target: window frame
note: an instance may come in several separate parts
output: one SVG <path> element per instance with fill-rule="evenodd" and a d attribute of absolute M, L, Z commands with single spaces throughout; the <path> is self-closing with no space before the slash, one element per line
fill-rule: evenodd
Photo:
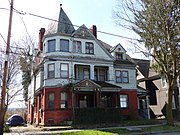
<path fill-rule="evenodd" d="M 106 70 L 104 69 L 99 69 L 99 81 L 104 81 L 106 80 Z M 100 71 L 103 71 L 103 74 L 101 74 L 102 72 Z M 104 78 L 101 80 L 102 76 Z"/>
<path fill-rule="evenodd" d="M 47 45 L 48 47 L 47 47 L 47 53 L 54 52 L 56 51 L 56 39 L 52 39 L 47 41 Z M 50 42 L 54 41 L 55 43 L 53 44 L 54 45 L 54 48 L 52 50 L 50 49 L 50 46 L 52 46 L 52 45 L 50 45 Z M 51 50 L 51 51 L 50 50 Z"/>
<path fill-rule="evenodd" d="M 116 60 L 123 60 L 123 53 L 116 53 Z"/>
<path fill-rule="evenodd" d="M 48 100 L 47 104 L 48 102 L 47 107 L 49 109 L 54 109 L 54 104 L 55 106 L 54 102 L 55 100 L 55 93 L 53 92 L 48 92 L 47 102 Z M 54 99 L 52 100 L 49 99 L 50 97 L 49 98 L 50 94 L 53 94 L 53 97 Z M 52 103 L 52 106 L 49 105 Z"/>
<path fill-rule="evenodd" d="M 69 44 L 69 40 L 67 39 L 60 39 L 60 52 L 69 52 L 69 47 L 70 49 Z M 61 43 L 61 41 L 68 41 L 68 50 L 64 49 L 63 46 L 64 48 L 64 44 Z"/>
<path fill-rule="evenodd" d="M 67 109 L 70 106 L 68 105 L 68 92 L 65 91 L 60 92 L 60 107 L 61 109 Z M 62 93 L 65 93 L 65 99 L 64 100 L 62 100 L 62 95 L 61 95 Z M 61 106 L 64 105 L 64 107 Z M 65 104 L 65 105 L 64 105 Z"/>
<path fill-rule="evenodd" d="M 48 63 L 47 72 L 47 78 L 50 79 L 55 78 L 55 67 L 55 63 L 50 63 L 49 65 Z M 54 67 L 53 71 L 51 71 L 49 70 L 51 65 L 53 65 Z M 50 72 L 54 72 L 53 75 L 54 76 L 50 76 Z"/>
<path fill-rule="evenodd" d="M 75 40 L 74 39 L 72 44 L 73 46 L 73 52 L 76 53 L 82 53 L 82 45 L 81 41 Z M 78 44 L 79 43 L 81 44 Z M 79 48 L 80 48 L 80 49 L 79 50 Z"/>
<path fill-rule="evenodd" d="M 61 63 L 60 66 L 60 78 L 62 78 L 67 79 L 69 76 L 69 64 L 67 63 Z M 67 70 L 62 70 L 62 65 L 67 65 Z M 68 72 L 67 73 L 66 75 L 68 76 L 63 77 L 65 76 L 62 76 L 62 71 L 64 72 Z"/>
<path fill-rule="evenodd" d="M 167 87 L 167 83 L 165 75 L 162 75 L 161 78 L 161 82 L 162 88 L 163 88 Z"/>
<path fill-rule="evenodd" d="M 128 102 L 128 99 L 129 99 L 128 94 L 121 94 L 119 95 L 119 103 L 121 104 L 119 106 L 120 106 L 120 108 L 122 108 L 122 109 L 127 109 L 129 107 L 129 102 Z M 120 96 L 125 96 L 125 98 Z M 124 98 L 124 99 L 121 98 Z M 124 99 L 125 99 L 125 100 Z M 123 100 L 123 101 L 122 101 Z M 125 106 L 124 106 L 125 105 Z"/>
<path fill-rule="evenodd" d="M 129 72 L 124 70 L 115 70 L 116 83 L 129 83 Z M 127 75 L 128 76 L 124 76 L 123 73 L 126 73 Z M 118 76 L 117 77 L 117 73 L 118 71 L 120 75 Z M 124 81 L 124 79 L 127 79 L 127 81 Z M 120 81 L 118 81 L 119 78 Z"/>
<path fill-rule="evenodd" d="M 85 42 L 85 53 L 88 54 L 94 54 L 94 44 L 91 42 Z"/>

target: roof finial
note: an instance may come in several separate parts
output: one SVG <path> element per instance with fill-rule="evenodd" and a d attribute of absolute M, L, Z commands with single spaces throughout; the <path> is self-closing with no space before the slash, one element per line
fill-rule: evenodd
<path fill-rule="evenodd" d="M 60 4 L 60 8 L 62 8 L 62 4 Z"/>

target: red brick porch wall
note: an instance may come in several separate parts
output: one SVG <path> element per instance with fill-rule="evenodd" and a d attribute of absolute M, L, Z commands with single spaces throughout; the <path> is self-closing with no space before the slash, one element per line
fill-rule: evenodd
<path fill-rule="evenodd" d="M 136 117 L 138 114 L 138 105 L 137 98 L 137 94 L 136 90 L 124 90 L 119 93 L 120 94 L 127 94 L 128 96 L 128 108 L 126 108 L 122 109 L 122 114 L 127 116 L 134 117 L 132 116 Z"/>
<path fill-rule="evenodd" d="M 44 99 L 42 104 L 43 104 L 44 107 L 41 109 L 43 109 L 42 113 L 43 111 L 43 116 L 41 120 L 41 122 L 43 125 L 54 124 L 56 125 L 62 123 L 63 121 L 72 119 L 72 95 L 69 89 L 59 88 L 45 88 L 44 90 L 44 94 L 42 94 L 43 98 L 41 99 Z M 68 108 L 60 108 L 60 93 L 62 92 L 67 92 L 68 94 Z M 48 109 L 48 93 L 51 93 L 49 92 L 53 92 L 55 97 L 53 98 L 55 99 L 54 102 L 54 109 Z"/>

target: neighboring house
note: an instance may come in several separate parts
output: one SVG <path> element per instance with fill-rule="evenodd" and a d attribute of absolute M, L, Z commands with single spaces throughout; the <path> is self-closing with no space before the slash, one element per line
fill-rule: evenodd
<path fill-rule="evenodd" d="M 138 59 L 133 59 L 137 66 L 136 65 L 137 71 L 137 76 L 138 88 L 140 87 L 146 90 L 148 94 L 148 99 L 144 100 L 149 106 L 151 117 L 152 118 L 160 116 L 163 116 L 165 113 L 165 106 L 167 99 L 167 83 L 165 77 L 162 75 L 157 74 L 159 73 L 154 72 L 152 68 L 150 68 L 151 62 L 153 61 Z M 180 109 L 180 89 L 179 78 L 177 81 L 177 84 L 174 89 L 173 100 L 173 112 L 177 114 Z M 147 107 L 148 109 L 148 106 Z"/>
<path fill-rule="evenodd" d="M 96 26 L 93 25 L 92 29 L 87 29 L 85 25 L 83 25 L 76 30 L 74 28 L 70 20 L 61 7 L 59 15 L 59 22 L 45 33 L 45 29 L 41 28 L 39 35 L 39 44 L 38 51 L 36 50 L 34 54 L 37 58 L 33 67 L 32 80 L 28 90 L 28 122 L 43 125 L 59 124 L 67 120 L 72 120 L 74 115 L 74 110 L 77 108 L 119 108 L 119 115 L 128 116 L 133 113 L 134 116 L 138 113 L 136 72 L 135 65 L 129 60 L 130 58 L 126 53 L 125 49 L 119 44 L 113 47 L 97 39 L 97 33 Z M 56 27 L 56 32 L 54 29 Z"/>

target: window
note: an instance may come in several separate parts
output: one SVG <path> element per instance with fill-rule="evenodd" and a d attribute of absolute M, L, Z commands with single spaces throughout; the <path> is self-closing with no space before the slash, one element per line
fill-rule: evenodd
<path fill-rule="evenodd" d="M 66 92 L 61 92 L 60 106 L 60 108 L 67 108 L 68 107 L 67 94 Z"/>
<path fill-rule="evenodd" d="M 116 53 L 116 60 L 122 60 L 123 58 L 123 54 L 120 53 Z"/>
<path fill-rule="evenodd" d="M 175 100 L 174 94 L 172 97 L 172 109 L 176 109 Z"/>
<path fill-rule="evenodd" d="M 90 77 L 90 73 L 89 69 L 85 68 L 83 71 L 84 79 L 89 79 Z"/>
<path fill-rule="evenodd" d="M 69 40 L 67 40 L 61 39 L 60 42 L 60 51 L 63 52 L 69 52 Z"/>
<path fill-rule="evenodd" d="M 105 70 L 104 69 L 100 69 L 99 72 L 99 81 L 105 81 Z"/>
<path fill-rule="evenodd" d="M 120 108 L 127 108 L 128 106 L 128 95 L 123 94 L 125 95 L 120 95 Z"/>
<path fill-rule="evenodd" d="M 48 109 L 53 109 L 54 107 L 54 93 L 50 92 L 52 93 L 48 93 Z"/>
<path fill-rule="evenodd" d="M 129 82 L 128 73 L 127 71 L 123 71 L 121 72 L 122 74 L 122 82 L 124 83 L 128 83 Z"/>
<path fill-rule="evenodd" d="M 94 47 L 93 43 L 89 42 L 86 42 L 85 45 L 85 53 L 88 54 L 94 54 Z"/>
<path fill-rule="evenodd" d="M 161 79 L 162 87 L 166 87 L 166 83 L 167 85 L 166 80 L 166 79 L 164 75 L 161 77 Z"/>
<path fill-rule="evenodd" d="M 96 69 L 94 69 L 94 80 L 97 81 L 98 81 L 98 70 Z"/>
<path fill-rule="evenodd" d="M 68 78 L 68 74 L 69 70 L 68 64 L 61 63 L 60 68 L 60 77 L 63 78 Z"/>
<path fill-rule="evenodd" d="M 75 41 L 74 39 L 73 44 L 73 52 L 78 53 L 82 53 L 82 49 L 81 42 L 79 41 Z"/>
<path fill-rule="evenodd" d="M 48 78 L 54 78 L 55 76 L 55 65 L 53 64 L 48 64 Z"/>
<path fill-rule="evenodd" d="M 128 83 L 129 81 L 128 71 L 117 71 L 115 72 L 116 76 L 116 82 L 119 83 Z"/>
<path fill-rule="evenodd" d="M 53 40 L 49 40 L 48 43 L 48 51 L 46 52 L 55 52 L 56 50 L 56 40 L 54 38 Z"/>

